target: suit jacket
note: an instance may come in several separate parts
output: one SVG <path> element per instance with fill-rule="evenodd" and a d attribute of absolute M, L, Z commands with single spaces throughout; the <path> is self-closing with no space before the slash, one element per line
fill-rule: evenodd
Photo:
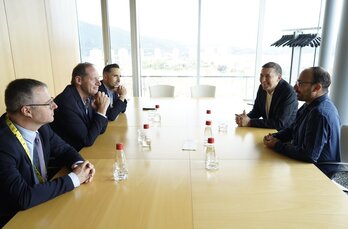
<path fill-rule="evenodd" d="M 282 79 L 279 82 L 274 91 L 269 111 L 268 119 L 266 113 L 266 101 L 267 93 L 260 84 L 253 108 L 247 115 L 251 118 L 250 122 L 252 127 L 269 128 L 274 128 L 280 130 L 288 127 L 292 124 L 295 119 L 298 106 L 298 102 L 296 94 L 292 86 Z M 262 119 L 258 118 L 262 117 Z"/>
<path fill-rule="evenodd" d="M 107 118 L 99 114 L 89 105 L 87 109 L 89 114 L 86 114 L 86 108 L 75 86 L 71 85 L 68 85 L 61 94 L 58 95 L 54 100 L 58 107 L 55 111 L 54 116 L 55 116 L 54 121 L 50 124 L 53 130 L 64 140 L 72 146 L 79 152 L 83 147 L 87 146 L 91 146 L 99 135 L 105 132 L 108 122 Z"/>
<path fill-rule="evenodd" d="M 34 206 L 49 200 L 66 192 L 71 191 L 74 187 L 73 183 L 68 175 L 40 184 L 35 184 L 35 173 L 33 169 L 32 164 L 24 149 L 18 140 L 8 127 L 5 121 L 5 114 L 0 119 L 0 207 L 0 228 L 17 212 Z M 48 159 L 52 156 L 60 159 L 65 162 L 65 165 L 71 168 L 72 164 L 83 159 L 76 150 L 66 143 L 57 135 L 53 132 L 49 125 L 44 125 L 38 130 L 42 139 L 42 143 L 43 151 L 46 167 L 49 167 Z"/>
<path fill-rule="evenodd" d="M 115 92 L 114 92 L 112 104 L 113 104 L 113 107 L 109 106 L 107 110 L 106 116 L 108 117 L 108 120 L 112 121 L 116 119 L 116 118 L 120 113 L 124 113 L 126 110 L 127 104 L 127 100 L 124 100 L 124 102 L 119 99 L 119 95 Z M 99 87 L 99 91 L 103 92 L 108 95 L 108 93 L 107 89 L 103 83 L 101 80 L 101 86 Z"/>

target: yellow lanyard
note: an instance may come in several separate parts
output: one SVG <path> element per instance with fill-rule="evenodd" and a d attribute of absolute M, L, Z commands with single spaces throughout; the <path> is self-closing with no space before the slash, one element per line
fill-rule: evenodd
<path fill-rule="evenodd" d="M 33 161 L 26 143 L 21 134 L 16 127 L 8 117 L 6 114 L 6 123 L 10 129 L 11 131 L 16 137 L 21 144 L 30 160 L 32 164 L 36 174 L 38 178 L 40 183 L 43 183 L 44 181 L 43 177 L 42 176 L 36 167 L 33 163 Z"/>

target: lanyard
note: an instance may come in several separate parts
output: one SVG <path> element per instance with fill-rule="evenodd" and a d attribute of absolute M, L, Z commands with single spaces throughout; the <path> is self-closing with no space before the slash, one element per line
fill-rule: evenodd
<path fill-rule="evenodd" d="M 6 124 L 7 124 L 11 131 L 16 137 L 21 144 L 30 160 L 37 176 L 37 179 L 38 177 L 40 183 L 43 183 L 44 181 L 43 177 L 42 176 L 36 167 L 33 163 L 33 160 L 30 154 L 29 150 L 25 141 L 20 133 L 16 127 L 8 117 L 6 114 Z"/>

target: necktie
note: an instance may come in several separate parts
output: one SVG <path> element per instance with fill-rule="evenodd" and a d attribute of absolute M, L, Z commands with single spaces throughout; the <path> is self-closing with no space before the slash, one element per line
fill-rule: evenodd
<path fill-rule="evenodd" d="M 35 166 L 41 175 L 43 179 L 44 182 L 46 179 L 47 171 L 46 173 L 45 163 L 44 159 L 42 146 L 40 136 L 38 132 L 36 133 L 36 137 L 34 141 L 33 160 Z"/>

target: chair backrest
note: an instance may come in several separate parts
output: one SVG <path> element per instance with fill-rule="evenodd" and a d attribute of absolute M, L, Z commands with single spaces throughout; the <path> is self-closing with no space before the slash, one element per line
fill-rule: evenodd
<path fill-rule="evenodd" d="M 174 91 L 175 87 L 170 85 L 154 85 L 149 87 L 150 95 L 150 97 L 174 97 Z"/>
<path fill-rule="evenodd" d="M 216 86 L 208 85 L 196 85 L 191 87 L 191 97 L 215 97 Z"/>
<path fill-rule="evenodd" d="M 342 125 L 341 129 L 340 144 L 341 158 L 342 162 L 348 162 L 348 125 Z"/>

